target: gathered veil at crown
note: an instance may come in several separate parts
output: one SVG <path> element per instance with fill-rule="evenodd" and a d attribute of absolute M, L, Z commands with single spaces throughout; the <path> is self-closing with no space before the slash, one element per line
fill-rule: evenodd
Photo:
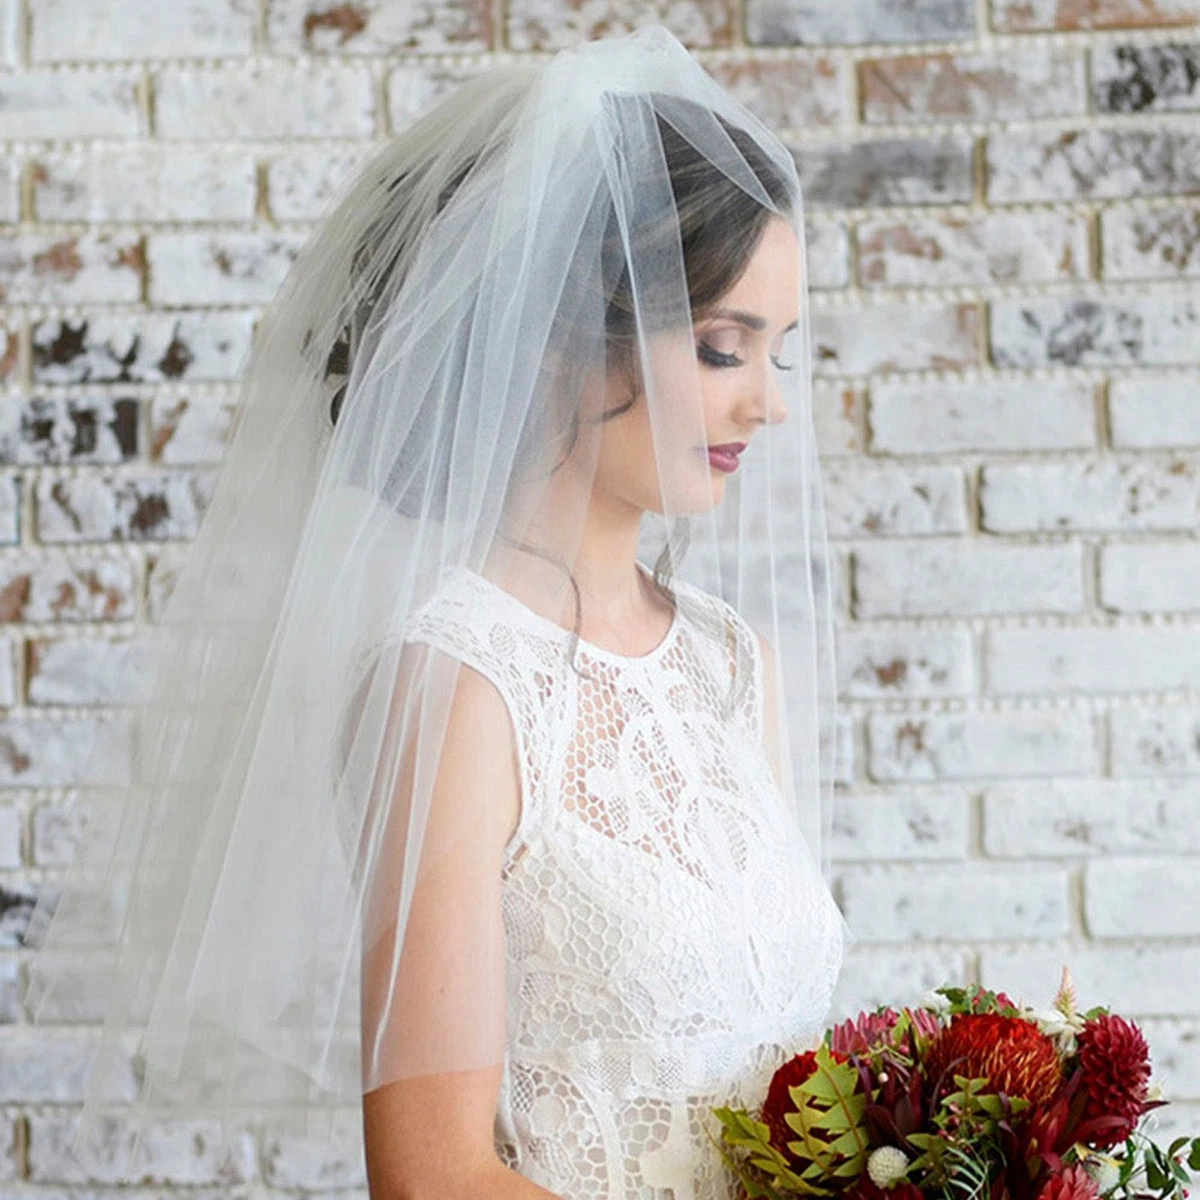
<path fill-rule="evenodd" d="M 448 655 L 403 639 L 405 625 L 450 570 L 506 563 L 524 604 L 563 625 L 566 658 L 545 670 L 574 671 L 571 632 L 587 590 L 576 593 L 574 564 L 614 393 L 604 382 L 624 378 L 653 447 L 654 503 L 643 519 L 639 557 L 666 595 L 683 581 L 726 599 L 761 637 L 772 666 L 767 704 L 780 784 L 797 832 L 794 871 L 828 873 L 834 741 L 831 591 L 811 402 L 804 270 L 785 362 L 757 382 L 780 393 L 787 419 L 762 424 L 715 504 L 684 254 L 690 231 L 748 200 L 804 233 L 800 193 L 790 153 L 659 27 L 580 45 L 539 64 L 494 68 L 439 102 L 384 147 L 325 216 L 263 319 L 242 385 L 240 415 L 201 528 L 159 615 L 130 641 L 108 721 L 69 800 L 79 848 L 69 871 L 47 882 L 26 934 L 32 1019 L 60 1021 L 83 997 L 103 1020 L 79 1137 L 104 1115 L 214 1117 L 226 1131 L 262 1114 L 292 1133 L 322 1135 L 329 1112 L 394 1079 L 498 1064 L 504 1055 L 506 999 L 493 796 L 435 790 L 440 751 L 461 665 Z M 717 181 L 684 211 L 676 205 L 668 162 L 691 162 Z M 735 704 L 749 664 L 732 662 L 727 701 Z M 758 919 L 731 905 L 730 920 Z"/>

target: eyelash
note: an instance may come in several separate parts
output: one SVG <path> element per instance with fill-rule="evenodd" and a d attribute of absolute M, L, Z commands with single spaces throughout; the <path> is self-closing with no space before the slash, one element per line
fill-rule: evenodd
<path fill-rule="evenodd" d="M 702 341 L 698 344 L 697 351 L 698 357 L 709 366 L 720 368 L 728 368 L 743 365 L 743 360 L 735 355 L 721 352 Z M 790 371 L 794 369 L 793 365 L 784 365 L 776 358 L 772 356 L 772 362 L 776 369 L 783 371 Z"/>

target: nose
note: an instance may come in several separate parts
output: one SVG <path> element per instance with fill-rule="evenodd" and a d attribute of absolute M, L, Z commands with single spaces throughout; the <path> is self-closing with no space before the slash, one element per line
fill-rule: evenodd
<path fill-rule="evenodd" d="M 742 400 L 742 415 L 747 423 L 764 424 L 776 424 L 786 419 L 789 411 L 780 386 L 780 373 L 768 359 L 765 365 L 748 380 L 748 386 Z"/>

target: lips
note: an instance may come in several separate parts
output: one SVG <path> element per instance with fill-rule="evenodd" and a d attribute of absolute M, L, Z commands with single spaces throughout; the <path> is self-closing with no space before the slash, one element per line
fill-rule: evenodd
<path fill-rule="evenodd" d="M 745 447 L 745 443 L 726 443 L 725 444 L 707 446 L 707 454 L 710 464 L 716 469 L 728 472 L 736 470 L 738 463 L 738 456 Z"/>

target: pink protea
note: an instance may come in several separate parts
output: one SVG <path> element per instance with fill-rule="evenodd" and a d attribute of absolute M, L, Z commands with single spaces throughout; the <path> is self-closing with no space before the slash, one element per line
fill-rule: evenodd
<path fill-rule="evenodd" d="M 1037 1200 L 1095 1200 L 1099 1195 L 1098 1185 L 1081 1165 L 1077 1164 L 1065 1168 L 1061 1173 L 1050 1176 L 1042 1187 L 1038 1194 Z"/>
<path fill-rule="evenodd" d="M 845 1055 L 865 1055 L 876 1049 L 893 1046 L 893 1034 L 903 1012 L 909 1017 L 919 1037 L 929 1039 L 940 1031 L 942 1024 L 938 1015 L 923 1009 L 905 1009 L 901 1011 L 885 1008 L 875 1012 L 864 1012 L 833 1027 L 831 1031 L 831 1049 Z"/>

